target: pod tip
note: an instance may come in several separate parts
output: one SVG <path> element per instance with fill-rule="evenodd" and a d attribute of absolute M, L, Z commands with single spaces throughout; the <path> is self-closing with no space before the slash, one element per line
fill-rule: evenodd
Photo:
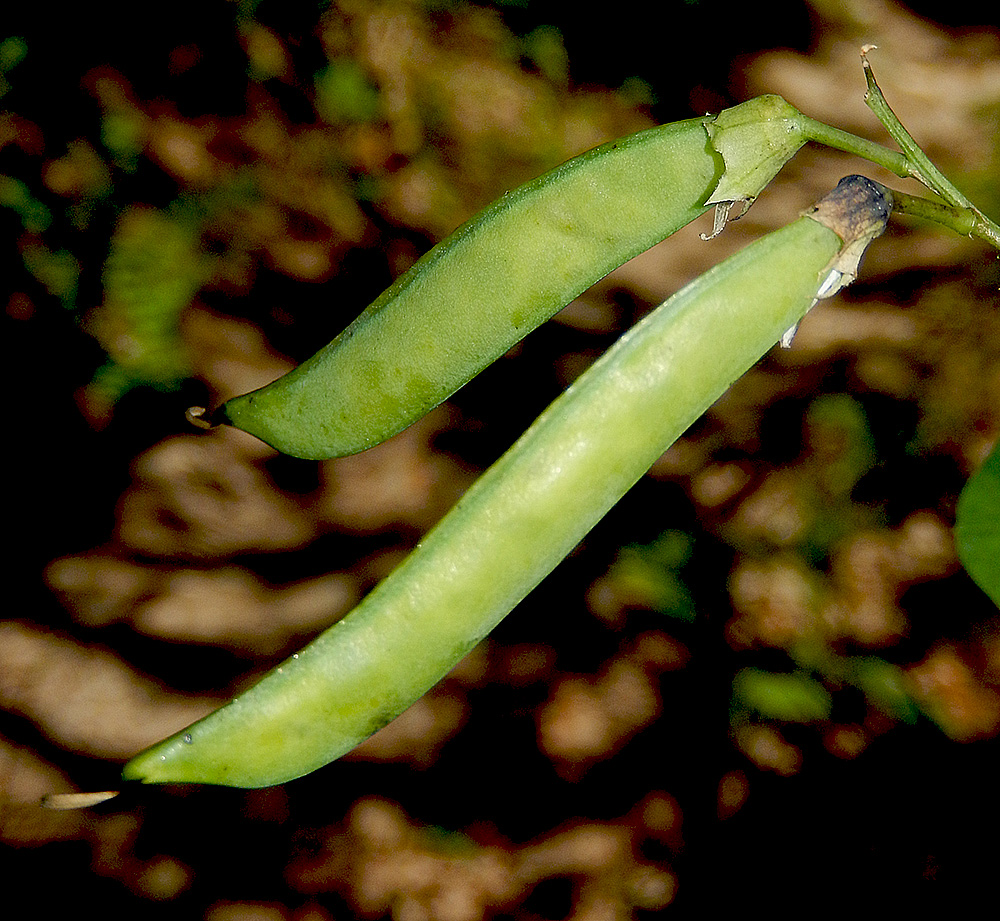
<path fill-rule="evenodd" d="M 100 792 L 77 793 L 47 794 L 41 798 L 41 805 L 45 808 L 62 811 L 88 808 L 113 798 L 119 795 L 119 791 L 102 791 Z"/>
<path fill-rule="evenodd" d="M 190 424 L 196 427 L 204 430 L 208 430 L 214 427 L 215 423 L 212 421 L 210 416 L 206 418 L 207 408 L 199 406 L 191 406 L 185 412 L 185 417 Z"/>

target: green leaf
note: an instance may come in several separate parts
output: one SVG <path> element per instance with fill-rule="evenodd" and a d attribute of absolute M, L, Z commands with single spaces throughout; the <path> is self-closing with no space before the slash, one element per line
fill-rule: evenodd
<path fill-rule="evenodd" d="M 972 578 L 994 602 L 1000 606 L 1000 444 L 998 444 L 980 469 L 970 479 L 961 493 L 957 506 L 955 532 L 956 546 L 959 558 Z"/>
<path fill-rule="evenodd" d="M 335 125 L 358 122 L 368 122 L 377 117 L 380 105 L 379 89 L 372 85 L 359 65 L 353 60 L 344 58 L 332 61 L 315 75 L 315 108 L 321 119 L 329 124 Z"/>
<path fill-rule="evenodd" d="M 849 662 L 848 678 L 854 685 L 862 690 L 869 701 L 882 712 L 910 724 L 915 723 L 919 714 L 919 709 L 907 691 L 904 671 L 897 666 L 877 657 L 867 656 L 852 658 Z"/>
<path fill-rule="evenodd" d="M 696 612 L 694 601 L 680 573 L 690 559 L 692 548 L 691 538 L 681 531 L 667 530 L 651 544 L 627 546 L 620 551 L 608 574 L 608 578 L 618 595 L 632 605 L 640 606 L 689 622 L 695 620 Z"/>
<path fill-rule="evenodd" d="M 829 717 L 832 705 L 831 697 L 819 682 L 801 671 L 783 675 L 754 668 L 744 668 L 735 676 L 733 686 L 735 699 L 743 707 L 768 718 L 788 722 L 810 722 L 823 720 Z"/>

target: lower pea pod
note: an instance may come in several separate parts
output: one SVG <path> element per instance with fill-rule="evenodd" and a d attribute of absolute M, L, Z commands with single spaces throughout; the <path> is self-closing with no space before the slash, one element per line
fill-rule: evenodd
<path fill-rule="evenodd" d="M 747 206 L 806 140 L 797 111 L 778 96 L 762 96 L 712 116 L 666 124 L 592 149 L 502 197 L 423 256 L 333 341 L 292 371 L 261 389 L 228 400 L 205 421 L 192 409 L 192 420 L 203 424 L 228 423 L 295 457 L 321 459 L 356 453 L 387 439 L 424 415 L 600 278 L 718 204 L 716 233 L 735 202 Z"/>
<path fill-rule="evenodd" d="M 397 569 L 346 616 L 236 700 L 133 758 L 123 769 L 124 780 L 149 783 L 194 782 L 244 787 L 273 785 L 306 774 L 348 752 L 429 690 L 555 567 L 681 433 L 821 298 L 854 278 L 864 246 L 883 230 L 892 204 L 888 191 L 867 179 L 849 177 L 804 216 L 727 259 L 670 298 L 626 334 L 547 409 L 506 454 L 488 469 Z"/>

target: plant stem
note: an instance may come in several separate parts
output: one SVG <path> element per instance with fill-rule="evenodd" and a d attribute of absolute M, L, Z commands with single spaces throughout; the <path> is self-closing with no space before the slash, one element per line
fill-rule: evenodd
<path fill-rule="evenodd" d="M 1000 228 L 974 208 L 955 207 L 893 190 L 893 213 L 914 216 L 941 224 L 956 232 L 985 242 L 1000 250 Z"/>
<path fill-rule="evenodd" d="M 949 204 L 955 207 L 974 209 L 972 204 L 933 164 L 899 120 L 888 104 L 877 83 L 866 54 L 876 46 L 865 45 L 862 49 L 861 55 L 868 89 L 865 95 L 865 102 L 900 147 L 914 170 L 912 174 Z"/>
<path fill-rule="evenodd" d="M 938 221 L 1000 249 L 1000 227 L 980 211 L 929 159 L 891 109 L 877 83 L 867 55 L 875 46 L 867 45 L 862 48 L 861 55 L 868 89 L 865 96 L 865 102 L 903 151 L 917 178 L 946 202 L 949 207 L 899 193 L 896 200 L 901 211 Z"/>
<path fill-rule="evenodd" d="M 860 137 L 838 128 L 832 127 L 802 114 L 798 120 L 802 131 L 809 140 L 836 149 L 856 155 L 879 165 L 901 178 L 920 178 L 906 155 L 892 150 L 874 142 Z"/>
<path fill-rule="evenodd" d="M 861 52 L 867 87 L 865 102 L 900 147 L 902 152 L 893 151 L 883 146 L 803 115 L 797 118 L 799 128 L 809 140 L 859 156 L 883 167 L 901 178 L 914 178 L 941 197 L 946 205 L 894 191 L 895 211 L 934 221 L 962 234 L 978 239 L 1000 251 L 1000 226 L 985 215 L 937 169 L 899 120 L 888 104 L 876 81 L 866 54 L 876 46 L 865 45 Z"/>

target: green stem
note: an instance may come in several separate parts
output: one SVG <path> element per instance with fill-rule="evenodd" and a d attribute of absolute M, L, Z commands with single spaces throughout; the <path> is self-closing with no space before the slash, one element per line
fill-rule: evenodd
<path fill-rule="evenodd" d="M 874 46 L 865 46 L 862 50 L 862 61 L 868 89 L 865 96 L 865 102 L 900 147 L 914 170 L 913 175 L 948 203 L 955 207 L 974 209 L 972 204 L 933 164 L 899 120 L 885 99 L 875 79 L 867 54 Z"/>
<path fill-rule="evenodd" d="M 969 225 L 966 233 L 1000 249 L 1000 227 L 980 211 L 928 158 L 892 110 L 877 83 L 866 54 L 876 46 L 863 46 L 861 54 L 868 90 L 865 96 L 865 102 L 900 147 L 913 170 L 913 175 L 938 195 L 952 208 L 964 210 L 968 216 L 961 216 L 955 213 L 948 215 L 946 210 L 934 208 L 934 203 L 907 196 L 899 196 L 908 200 L 909 206 L 916 209 L 906 212 L 939 221 L 949 226 L 956 226 L 953 222 L 957 217 L 960 223 Z"/>
<path fill-rule="evenodd" d="M 954 207 L 893 190 L 893 214 L 905 214 L 936 222 L 958 233 L 982 240 L 1000 251 L 1000 228 L 974 208 Z"/>
<path fill-rule="evenodd" d="M 918 174 L 906 155 L 840 129 L 830 126 L 801 114 L 798 120 L 802 131 L 808 140 L 861 157 L 879 165 L 901 178 L 919 178 Z"/>
<path fill-rule="evenodd" d="M 934 165 L 901 123 L 886 101 L 875 79 L 867 54 L 875 46 L 865 46 L 861 51 L 867 86 L 866 103 L 899 146 L 902 152 L 893 151 L 883 146 L 803 115 L 798 116 L 798 126 L 808 140 L 864 158 L 883 167 L 901 178 L 914 178 L 941 197 L 946 205 L 893 191 L 896 212 L 908 214 L 937 222 L 957 232 L 980 240 L 1000 251 L 1000 226 L 985 215 L 956 188 Z"/>

